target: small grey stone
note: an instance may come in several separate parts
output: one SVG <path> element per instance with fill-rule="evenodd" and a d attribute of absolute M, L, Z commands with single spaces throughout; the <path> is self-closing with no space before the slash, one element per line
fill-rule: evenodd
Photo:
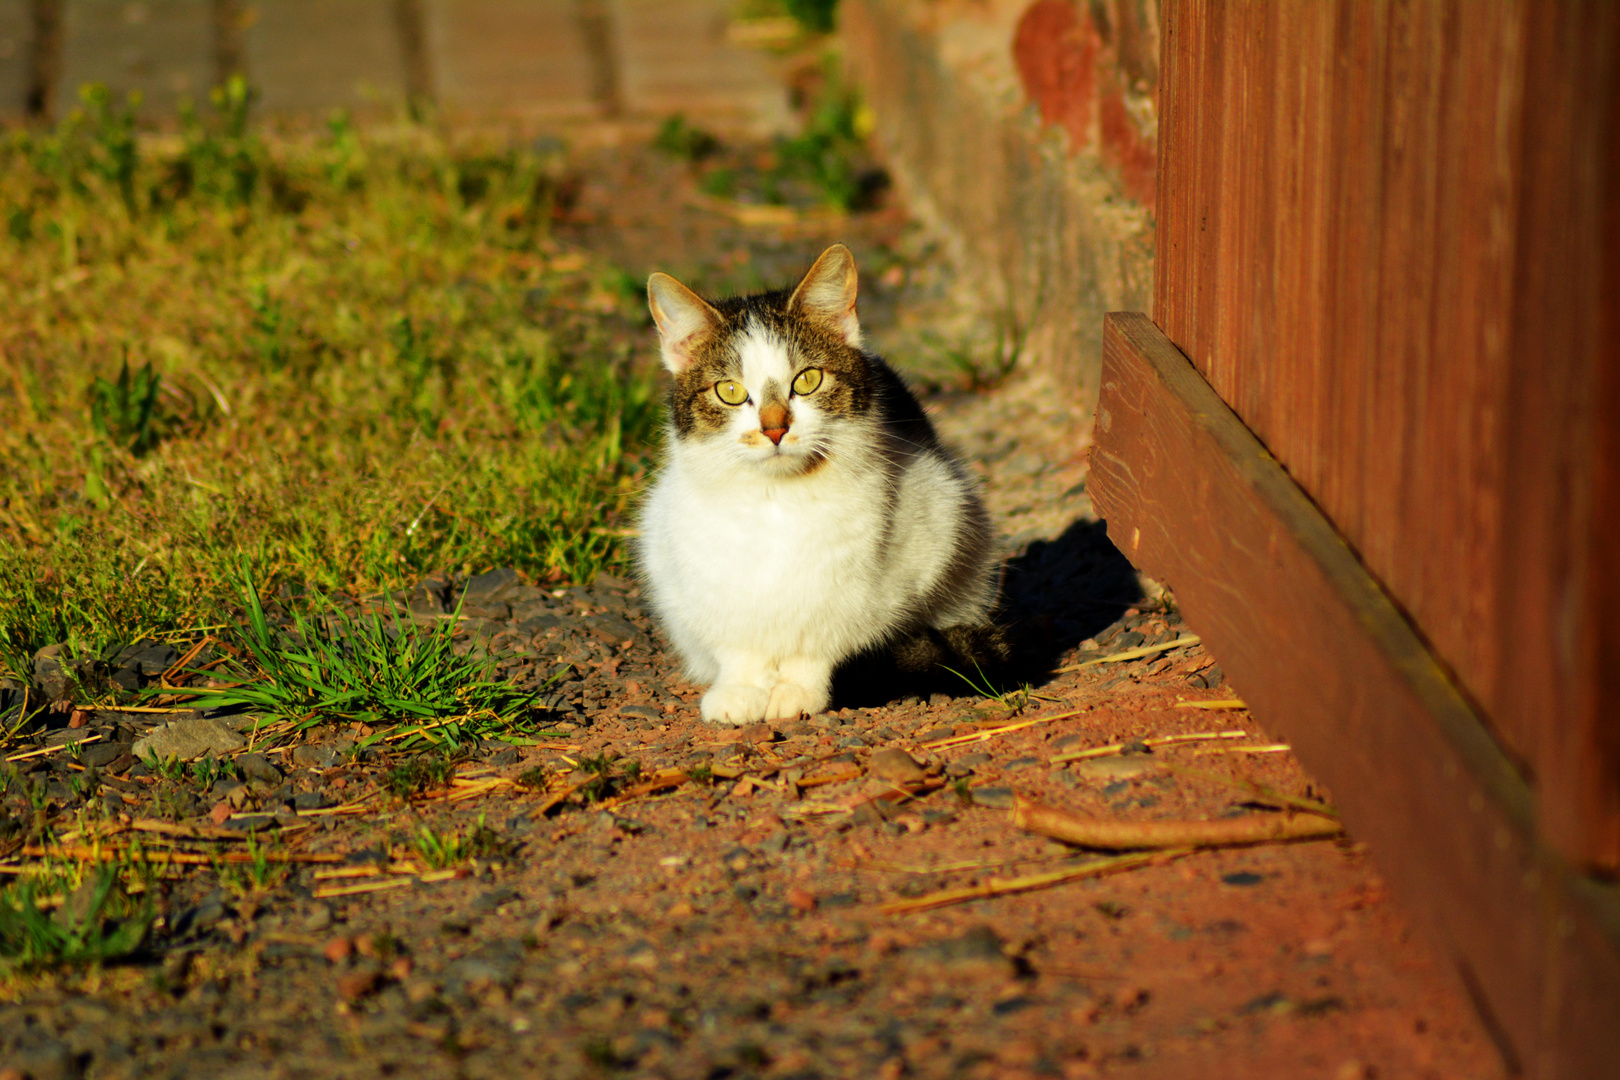
<path fill-rule="evenodd" d="M 467 602 L 479 597 L 488 600 L 504 599 L 513 588 L 521 586 L 522 582 L 515 570 L 510 567 L 500 567 L 469 578 L 462 590 L 462 596 Z"/>
<path fill-rule="evenodd" d="M 940 692 L 930 693 L 928 701 L 929 707 L 940 707 L 948 704 L 953 700 L 949 694 Z"/>
<path fill-rule="evenodd" d="M 511 618 L 511 607 L 503 602 L 480 599 L 463 601 L 458 613 L 465 619 L 489 620 L 495 622 L 504 622 Z"/>
<path fill-rule="evenodd" d="M 490 986 L 510 987 L 516 980 L 523 966 L 524 952 L 521 942 L 498 940 L 448 964 L 441 975 L 446 989 L 457 989 L 474 992 Z"/>
<path fill-rule="evenodd" d="M 84 747 L 80 752 L 80 763 L 91 767 L 102 768 L 108 765 L 130 750 L 131 744 L 122 742 L 103 742 Z"/>
<path fill-rule="evenodd" d="M 1010 788 L 998 786 L 976 788 L 972 790 L 972 799 L 975 805 L 995 809 L 1011 809 L 1014 804 L 1014 797 Z"/>
<path fill-rule="evenodd" d="M 272 785 L 280 785 L 283 776 L 282 771 L 263 754 L 254 752 L 238 755 L 233 762 L 246 779 Z"/>
<path fill-rule="evenodd" d="M 1122 651 L 1138 647 L 1144 644 L 1146 640 L 1145 635 L 1135 630 L 1122 633 L 1111 643 L 1113 652 Z"/>
<path fill-rule="evenodd" d="M 851 735 L 839 740 L 837 744 L 839 748 L 860 748 L 868 745 L 865 739 L 858 735 Z"/>
<path fill-rule="evenodd" d="M 604 613 L 587 617 L 582 621 L 586 629 L 597 639 L 616 647 L 626 643 L 645 644 L 647 639 L 645 634 L 621 615 L 610 613 Z"/>
<path fill-rule="evenodd" d="M 322 903 L 317 903 L 308 911 L 303 920 L 303 929 L 307 932 L 316 932 L 326 929 L 332 924 L 333 918 L 332 911 L 329 905 Z"/>
<path fill-rule="evenodd" d="M 868 763 L 871 772 L 877 777 L 898 784 L 912 783 L 921 780 L 925 774 L 924 769 L 905 751 L 897 747 L 890 747 L 878 751 L 872 755 Z"/>
<path fill-rule="evenodd" d="M 213 798 L 227 801 L 238 808 L 244 803 L 248 796 L 247 785 L 240 780 L 234 778 L 226 777 L 215 781 L 210 790 L 210 794 Z"/>
<path fill-rule="evenodd" d="M 174 646 L 159 642 L 147 641 L 125 647 L 113 658 L 112 663 L 115 668 L 133 671 L 148 678 L 160 675 L 179 659 L 179 653 Z"/>
<path fill-rule="evenodd" d="M 1038 758 L 1025 756 L 1008 761 L 1003 768 L 1012 769 L 1023 769 L 1039 765 L 1042 762 Z"/>
<path fill-rule="evenodd" d="M 294 795 L 292 802 L 296 811 L 309 811 L 323 808 L 331 804 L 329 799 L 320 792 L 304 792 Z"/>
<path fill-rule="evenodd" d="M 268 813 L 258 813 L 227 819 L 225 827 L 230 829 L 247 832 L 251 832 L 274 827 L 277 823 L 276 815 Z"/>
<path fill-rule="evenodd" d="M 622 705 L 617 712 L 622 717 L 632 717 L 650 720 L 660 720 L 664 718 L 663 712 L 654 706 L 641 704 Z"/>
<path fill-rule="evenodd" d="M 46 700 L 54 702 L 65 699 L 74 680 L 64 659 L 65 645 L 53 644 L 40 649 L 34 656 L 34 684 L 44 695 Z"/>
<path fill-rule="evenodd" d="M 564 625 L 565 620 L 557 615 L 549 613 L 526 615 L 514 615 L 519 630 L 531 636 L 538 635 L 550 629 Z"/>
<path fill-rule="evenodd" d="M 211 753 L 220 756 L 239 750 L 245 745 L 245 741 L 218 718 L 192 718 L 173 722 L 155 728 L 136 740 L 130 751 L 139 759 L 154 755 L 161 760 L 176 758 L 182 761 L 193 761 Z"/>
<path fill-rule="evenodd" d="M 328 768 L 338 763 L 341 756 L 336 748 L 328 745 L 304 744 L 293 749 L 291 756 L 295 765 L 307 768 Z"/>
<path fill-rule="evenodd" d="M 975 752 L 964 755 L 956 760 L 955 764 L 962 766 L 970 770 L 975 770 L 990 764 L 993 760 L 992 756 L 985 752 Z"/>
<path fill-rule="evenodd" d="M 435 577 L 428 577 L 418 582 L 411 592 L 408 607 L 413 614 L 438 615 L 445 613 L 445 599 L 448 589 L 446 582 L 442 579 Z"/>

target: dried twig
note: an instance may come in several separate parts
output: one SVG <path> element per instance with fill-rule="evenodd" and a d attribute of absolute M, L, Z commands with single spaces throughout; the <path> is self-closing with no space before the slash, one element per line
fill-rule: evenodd
<path fill-rule="evenodd" d="M 651 778 L 627 789 L 616 796 L 601 803 L 597 809 L 603 811 L 611 810 L 632 800 L 678 787 L 687 782 L 690 778 L 686 770 L 678 768 L 668 768 L 655 773 Z"/>
<path fill-rule="evenodd" d="M 1211 754 L 1263 754 L 1289 752 L 1291 748 L 1290 744 L 1276 743 L 1268 744 L 1207 748 L 1195 752 L 1194 756 L 1199 756 Z"/>
<path fill-rule="evenodd" d="M 313 891 L 312 896 L 317 899 L 354 895 L 407 887 L 415 884 L 417 879 L 410 877 L 391 877 L 381 880 L 352 885 L 320 888 Z"/>
<path fill-rule="evenodd" d="M 197 642 L 164 671 L 159 678 L 159 686 L 168 686 L 172 678 L 183 671 L 207 645 L 217 640 L 213 635 L 205 635 L 201 640 Z"/>
<path fill-rule="evenodd" d="M 1248 733 L 1239 729 L 1219 732 L 1192 733 L 1151 737 L 1131 743 L 1116 743 L 1054 756 L 1047 760 L 1049 764 L 1059 764 L 1073 761 L 1121 754 L 1137 742 L 1150 748 L 1199 741 L 1246 738 Z"/>
<path fill-rule="evenodd" d="M 268 851 L 260 851 L 255 855 L 249 852 L 231 851 L 209 854 L 161 849 L 142 849 L 141 854 L 146 861 L 154 863 L 170 863 L 187 865 L 248 864 L 258 861 L 273 863 L 326 863 L 341 862 L 342 856 L 332 854 Z M 22 854 L 31 857 L 54 858 L 75 861 L 107 862 L 116 860 L 133 849 L 121 846 L 95 847 L 73 846 L 51 847 L 30 846 L 23 849 Z"/>
<path fill-rule="evenodd" d="M 54 747 L 47 747 L 11 755 L 5 758 L 5 762 L 13 762 L 51 754 L 63 750 L 101 740 L 100 734 L 92 734 L 82 739 L 66 742 Z"/>
<path fill-rule="evenodd" d="M 880 907 L 881 913 L 893 915 L 925 910 L 973 900 L 1045 888 L 1072 881 L 1167 862 L 1191 853 L 1192 847 L 1178 850 L 1149 852 L 1095 859 L 1075 868 L 1008 879 L 994 878 L 975 886 L 944 890 L 913 899 L 891 902 Z"/>
<path fill-rule="evenodd" d="M 1248 708 L 1247 703 L 1239 699 L 1223 699 L 1219 700 L 1185 701 L 1176 703 L 1174 707 L 1180 709 L 1211 710 L 1244 710 Z"/>
<path fill-rule="evenodd" d="M 1075 717 L 1083 714 L 1087 710 L 1081 709 L 1048 716 L 1038 717 L 968 733 L 922 744 L 927 750 L 936 750 L 983 741 L 1018 730 L 1042 724 Z"/>
<path fill-rule="evenodd" d="M 1022 829 L 1088 848 L 1121 851 L 1238 846 L 1333 837 L 1343 833 L 1343 824 L 1332 818 L 1316 813 L 1293 813 L 1258 815 L 1227 819 L 1168 821 L 1107 821 L 1085 818 L 1018 797 L 1013 808 L 1013 824 Z"/>
<path fill-rule="evenodd" d="M 1073 672 L 1098 665 L 1132 660 L 1201 643 L 1201 637 L 1197 635 L 1186 635 L 1167 642 L 1151 645 L 1145 645 L 1057 669 L 1057 674 Z"/>

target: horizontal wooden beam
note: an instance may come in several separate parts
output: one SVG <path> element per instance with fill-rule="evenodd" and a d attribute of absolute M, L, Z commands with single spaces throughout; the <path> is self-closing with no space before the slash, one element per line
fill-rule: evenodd
<path fill-rule="evenodd" d="M 1188 623 L 1200 632 L 1262 724 L 1292 743 L 1304 765 L 1330 787 L 1351 831 L 1367 841 L 1397 894 L 1448 956 L 1512 1072 L 1561 1080 L 1612 1076 L 1620 1055 L 1620 894 L 1573 872 L 1536 835 L 1532 792 L 1417 633 L 1319 510 L 1151 320 L 1139 313 L 1115 313 L 1105 319 L 1102 385 L 1091 464 L 1091 490 L 1114 543 L 1139 567 L 1172 588 Z"/>

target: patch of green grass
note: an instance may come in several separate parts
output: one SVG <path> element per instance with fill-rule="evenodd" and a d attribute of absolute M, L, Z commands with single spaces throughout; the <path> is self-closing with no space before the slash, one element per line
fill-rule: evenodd
<path fill-rule="evenodd" d="M 250 861 L 243 863 L 216 863 L 216 871 L 222 884 L 234 892 L 243 895 L 264 892 L 274 888 L 289 876 L 290 868 L 286 863 L 270 861 L 268 847 L 259 843 L 253 835 L 249 834 L 246 840 L 246 850 Z"/>
<path fill-rule="evenodd" d="M 0 346 L 0 675 L 24 678 L 39 647 L 65 641 L 70 657 L 99 656 L 144 636 L 175 641 L 239 619 L 236 568 L 245 556 L 267 589 L 289 584 L 355 596 L 432 572 L 469 573 L 508 564 L 541 581 L 583 581 L 624 563 L 623 522 L 657 424 L 656 365 L 638 301 L 600 287 L 608 270 L 561 248 L 548 234 L 559 162 L 526 146 L 455 139 L 422 125 L 369 135 L 338 116 L 322 130 L 266 135 L 251 122 L 252 89 L 237 80 L 214 94 L 213 107 L 183 115 L 178 136 L 137 131 L 132 106 L 94 88 L 56 129 L 0 134 L 0 289 L 15 301 Z"/>
<path fill-rule="evenodd" d="M 511 848 L 510 843 L 493 829 L 486 825 L 482 814 L 478 821 L 467 831 L 438 831 L 426 824 L 419 825 L 413 838 L 416 851 L 432 869 L 447 869 L 475 859 L 493 859 L 503 857 Z"/>
<path fill-rule="evenodd" d="M 1051 700 L 1033 694 L 1030 686 L 1027 682 L 1013 689 L 999 689 L 982 668 L 975 664 L 976 679 L 945 665 L 940 665 L 942 669 L 962 680 L 974 693 L 987 700 L 996 702 L 1014 714 L 1028 707 L 1032 699 Z"/>
<path fill-rule="evenodd" d="M 713 134 L 688 122 L 684 115 L 676 113 L 665 119 L 654 137 L 653 146 L 661 152 L 687 162 L 698 162 L 716 153 L 720 148 L 720 142 Z"/>
<path fill-rule="evenodd" d="M 642 771 L 639 760 L 633 759 L 628 760 L 612 758 L 605 754 L 597 756 L 582 756 L 579 760 L 579 770 L 591 778 L 578 788 L 581 798 L 588 803 L 604 801 L 612 797 L 625 787 L 633 784 L 639 780 Z"/>
<path fill-rule="evenodd" d="M 283 630 L 269 622 L 250 571 L 244 564 L 238 581 L 248 618 L 232 635 L 253 662 L 232 686 L 220 688 L 191 688 L 182 692 L 214 706 L 242 705 L 273 720 L 289 721 L 299 731 L 335 719 L 357 721 L 385 730 L 406 722 L 417 722 L 418 729 L 402 746 L 424 741 L 454 748 L 466 738 L 506 733 L 520 726 L 536 695 L 493 677 L 494 659 L 476 650 L 458 654 L 453 643 L 454 619 L 427 627 L 400 616 L 397 610 L 353 615 L 317 595 L 291 607 L 292 625 Z"/>
<path fill-rule="evenodd" d="M 0 892 L 0 958 L 15 966 L 26 969 L 109 961 L 131 954 L 141 947 L 154 916 L 150 906 L 137 906 L 120 885 L 117 872 L 110 867 L 69 895 L 53 913 L 42 909 L 38 892 L 40 882 L 23 881 Z"/>
<path fill-rule="evenodd" d="M 779 187 L 794 180 L 814 187 L 826 202 L 845 211 L 858 209 L 870 202 L 882 174 L 872 168 L 864 146 L 873 129 L 873 115 L 843 73 L 837 59 L 829 56 L 823 63 L 820 83 L 810 98 L 801 132 L 796 136 L 777 139 L 776 162 L 767 179 L 767 196 L 778 196 Z"/>
<path fill-rule="evenodd" d="M 397 798 L 404 800 L 428 790 L 448 786 L 455 765 L 450 759 L 442 757 L 421 757 L 391 768 L 385 775 L 383 781 L 384 789 Z"/>

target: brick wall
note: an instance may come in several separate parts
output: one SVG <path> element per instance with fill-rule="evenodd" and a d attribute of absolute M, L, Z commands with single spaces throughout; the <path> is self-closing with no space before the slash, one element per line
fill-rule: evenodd
<path fill-rule="evenodd" d="M 724 130 L 780 131 L 792 122 L 786 91 L 767 54 L 736 46 L 727 36 L 732 0 L 0 0 L 0 118 L 57 118 L 76 105 L 79 85 L 102 82 L 118 93 L 140 90 L 147 119 L 172 118 L 181 97 L 199 101 L 229 74 L 243 72 L 260 93 L 259 108 L 268 113 L 323 115 L 336 106 L 391 117 L 410 98 L 434 102 L 446 114 L 539 122 L 608 118 L 660 119 L 677 111 Z"/>
<path fill-rule="evenodd" d="M 840 18 L 849 57 L 877 115 L 879 140 L 910 203 L 949 239 L 989 314 L 1014 321 L 1026 339 L 1024 363 L 1048 369 L 1075 388 L 1077 407 L 1089 412 L 1095 401 L 1101 342 L 1101 314 L 1112 309 L 1151 309 L 1158 43 L 1158 0 L 987 0 L 971 4 L 933 3 L 922 0 L 844 0 Z"/>

